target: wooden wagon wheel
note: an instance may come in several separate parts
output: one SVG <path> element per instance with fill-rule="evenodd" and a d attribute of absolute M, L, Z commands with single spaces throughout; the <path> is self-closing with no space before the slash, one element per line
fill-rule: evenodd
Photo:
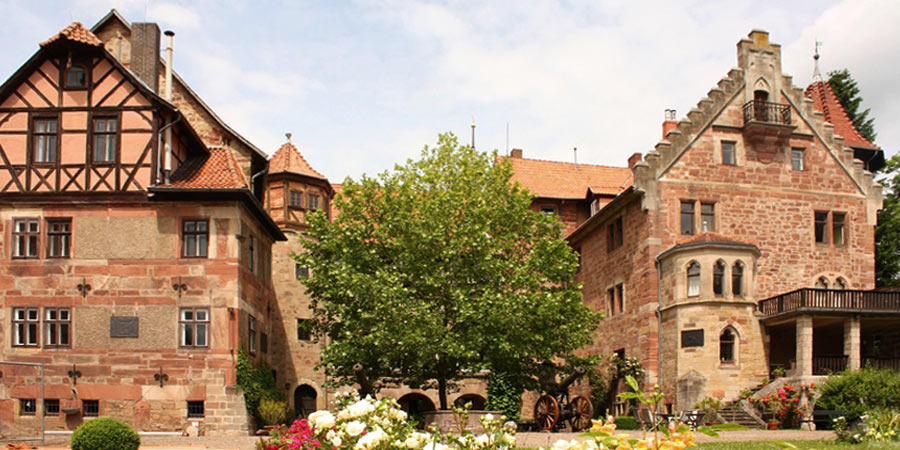
<path fill-rule="evenodd" d="M 534 410 L 534 417 L 535 423 L 541 431 L 553 431 L 560 417 L 560 413 L 558 401 L 552 396 L 544 393 L 536 402 Z"/>
<path fill-rule="evenodd" d="M 570 404 L 570 410 L 571 412 L 569 420 L 572 431 L 575 432 L 583 430 L 591 426 L 593 414 L 593 408 L 591 402 L 586 398 L 582 396 L 578 396 L 573 398 Z"/>

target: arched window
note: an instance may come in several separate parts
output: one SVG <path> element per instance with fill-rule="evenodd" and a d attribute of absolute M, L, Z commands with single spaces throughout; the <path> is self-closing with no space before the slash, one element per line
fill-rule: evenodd
<path fill-rule="evenodd" d="M 65 88 L 83 88 L 87 86 L 87 80 L 86 71 L 84 67 L 75 65 L 69 68 L 66 72 L 66 81 Z"/>
<path fill-rule="evenodd" d="M 837 278 L 834 284 L 833 289 L 842 290 L 846 290 L 848 286 L 847 287 L 847 282 L 842 278 Z"/>
<path fill-rule="evenodd" d="M 713 291 L 716 296 L 720 296 L 723 295 L 724 289 L 724 282 L 725 270 L 726 266 L 724 262 L 720 260 L 715 263 L 713 270 Z"/>
<path fill-rule="evenodd" d="M 743 264 L 739 261 L 733 265 L 732 270 L 732 294 L 735 296 L 742 296 L 743 270 Z"/>
<path fill-rule="evenodd" d="M 687 272 L 688 296 L 690 297 L 699 296 L 700 292 L 700 275 L 701 269 L 699 264 L 693 261 L 689 266 Z"/>
<path fill-rule="evenodd" d="M 815 288 L 820 289 L 828 289 L 829 285 L 827 278 L 823 277 L 821 277 L 816 281 Z"/>
<path fill-rule="evenodd" d="M 721 334 L 719 339 L 720 345 L 720 362 L 725 363 L 733 363 L 735 360 L 735 347 L 736 339 L 735 335 L 729 327 Z"/>

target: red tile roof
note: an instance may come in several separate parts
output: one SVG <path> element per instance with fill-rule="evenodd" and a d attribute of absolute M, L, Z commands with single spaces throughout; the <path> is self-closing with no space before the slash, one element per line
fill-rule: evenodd
<path fill-rule="evenodd" d="M 48 45 L 60 39 L 64 39 L 98 47 L 103 47 L 103 42 L 89 30 L 79 22 L 75 21 L 70 25 L 40 44 L 43 47 Z"/>
<path fill-rule="evenodd" d="M 818 81 L 809 85 L 804 94 L 813 100 L 815 108 L 823 113 L 827 121 L 834 125 L 834 133 L 843 137 L 847 146 L 872 149 L 878 149 L 880 148 L 862 136 L 853 124 L 840 102 L 828 83 L 824 81 Z"/>
<path fill-rule="evenodd" d="M 748 241 L 723 235 L 715 232 L 704 232 L 679 241 L 678 240 L 677 245 L 685 245 L 689 244 L 694 245 L 698 244 L 715 243 L 754 245 L 754 244 Z"/>
<path fill-rule="evenodd" d="M 159 187 L 182 188 L 215 189 L 233 189 L 246 188 L 247 184 L 237 163 L 231 151 L 225 148 L 212 148 L 208 156 L 199 157 L 180 166 L 172 175 L 172 182 Z"/>
<path fill-rule="evenodd" d="M 596 194 L 617 195 L 632 184 L 632 172 L 629 168 L 563 162 L 511 157 L 506 157 L 512 166 L 513 172 L 512 181 L 518 182 L 534 194 L 546 198 L 573 199 L 585 199 L 589 188 Z"/>
<path fill-rule="evenodd" d="M 292 143 L 285 143 L 278 149 L 269 162 L 268 173 L 271 174 L 282 172 L 288 172 L 321 179 L 327 181 L 326 177 L 312 168 Z"/>

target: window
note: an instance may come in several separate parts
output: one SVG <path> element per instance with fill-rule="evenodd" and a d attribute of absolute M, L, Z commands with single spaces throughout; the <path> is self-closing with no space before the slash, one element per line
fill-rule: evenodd
<path fill-rule="evenodd" d="M 540 212 L 545 215 L 555 215 L 557 214 L 557 210 L 555 206 L 541 206 L 540 208 Z"/>
<path fill-rule="evenodd" d="M 38 251 L 40 231 L 38 219 L 14 219 L 13 237 L 14 243 L 13 254 L 13 258 L 38 258 Z"/>
<path fill-rule="evenodd" d="M 248 246 L 249 252 L 248 268 L 251 273 L 255 273 L 255 260 L 256 256 L 255 245 L 255 236 L 251 234 L 249 238 Z"/>
<path fill-rule="evenodd" d="M 36 399 L 20 399 L 20 416 L 34 416 L 36 413 Z"/>
<path fill-rule="evenodd" d="M 615 296 L 615 289 L 613 288 L 609 288 L 608 291 L 608 300 L 609 316 L 614 316 L 615 314 L 615 303 L 616 305 Z"/>
<path fill-rule="evenodd" d="M 827 278 L 823 277 L 821 277 L 817 279 L 815 286 L 815 288 L 820 289 L 828 289 L 829 285 Z"/>
<path fill-rule="evenodd" d="M 180 336 L 180 347 L 209 347 L 209 330 L 210 320 L 208 308 L 181 308 L 179 320 Z"/>
<path fill-rule="evenodd" d="M 13 342 L 13 346 L 30 347 L 38 347 L 39 312 L 38 308 L 13 308 L 13 327 L 14 331 Z"/>
<path fill-rule="evenodd" d="M 617 300 L 618 310 L 620 314 L 624 312 L 624 285 L 620 283 L 615 287 Z"/>
<path fill-rule="evenodd" d="M 44 339 L 43 348 L 60 347 L 70 347 L 71 325 L 71 316 L 69 308 L 44 308 Z"/>
<path fill-rule="evenodd" d="M 70 258 L 71 229 L 71 219 L 47 219 L 47 258 Z"/>
<path fill-rule="evenodd" d="M 834 286 L 833 288 L 837 290 L 845 290 L 847 289 L 847 285 L 846 281 L 842 278 L 837 278 L 835 281 Z"/>
<path fill-rule="evenodd" d="M 317 210 L 319 207 L 319 196 L 315 194 L 310 193 L 309 195 L 308 193 L 308 208 L 311 210 Z"/>
<path fill-rule="evenodd" d="M 248 317 L 248 350 L 251 355 L 256 353 L 256 318 L 252 315 Z"/>
<path fill-rule="evenodd" d="M 37 163 L 55 163 L 57 159 L 58 139 L 58 134 L 57 119 L 53 118 L 39 118 L 34 120 L 33 135 L 33 161 Z"/>
<path fill-rule="evenodd" d="M 699 296 L 700 292 L 700 266 L 697 262 L 692 262 L 689 266 L 687 271 L 688 297 Z"/>
<path fill-rule="evenodd" d="M 302 199 L 303 195 L 301 191 L 291 190 L 290 193 L 290 207 L 302 208 Z"/>
<path fill-rule="evenodd" d="M 828 211 L 815 211 L 815 222 L 814 227 L 815 243 L 826 243 L 826 236 L 828 216 Z"/>
<path fill-rule="evenodd" d="M 82 411 L 83 417 L 99 417 L 99 400 L 82 400 Z"/>
<path fill-rule="evenodd" d="M 84 67 L 76 65 L 70 67 L 66 72 L 66 77 L 65 88 L 83 88 L 87 87 L 87 73 Z"/>
<path fill-rule="evenodd" d="M 743 270 L 743 266 L 741 262 L 736 262 L 732 268 L 732 294 L 735 296 L 742 296 Z"/>
<path fill-rule="evenodd" d="M 727 165 L 736 165 L 735 148 L 735 142 L 721 141 L 722 164 Z"/>
<path fill-rule="evenodd" d="M 792 170 L 797 171 L 801 171 L 805 170 L 804 157 L 805 151 L 801 148 L 793 148 L 791 151 Z"/>
<path fill-rule="evenodd" d="M 44 407 L 44 416 L 52 416 L 59 415 L 60 411 L 60 403 L 59 399 L 43 399 Z"/>
<path fill-rule="evenodd" d="M 209 233 L 207 220 L 185 220 L 183 223 L 182 235 L 183 241 L 183 246 L 182 257 L 189 258 L 205 258 L 207 255 Z"/>
<path fill-rule="evenodd" d="M 187 418 L 203 418 L 205 415 L 205 408 L 204 401 L 187 401 Z"/>
<path fill-rule="evenodd" d="M 694 213 L 695 205 L 693 200 L 686 201 L 681 201 L 681 234 L 694 234 Z"/>
<path fill-rule="evenodd" d="M 303 319 L 297 318 L 297 339 L 300 341 L 311 341 L 311 331 L 312 321 L 309 319 Z"/>
<path fill-rule="evenodd" d="M 726 329 L 720 336 L 720 362 L 727 363 L 733 363 L 735 360 L 735 354 L 734 349 L 736 340 L 734 333 L 730 329 Z"/>
<path fill-rule="evenodd" d="M 715 203 L 701 203 L 701 232 L 715 232 Z"/>
<path fill-rule="evenodd" d="M 264 333 L 260 333 L 260 349 L 262 353 L 267 353 L 268 351 L 268 336 L 267 334 L 263 332 Z"/>
<path fill-rule="evenodd" d="M 301 278 L 308 278 L 309 276 L 309 271 L 308 267 L 304 267 L 299 264 L 300 263 L 295 263 L 295 275 L 298 279 Z"/>
<path fill-rule="evenodd" d="M 846 213 L 836 212 L 832 212 L 832 243 L 835 245 L 843 245 L 845 242 L 845 229 Z"/>
<path fill-rule="evenodd" d="M 94 146 L 93 151 L 93 161 L 100 163 L 108 163 L 116 161 L 117 147 L 117 118 L 106 117 L 104 118 L 94 118 L 93 123 L 93 142 Z"/>
<path fill-rule="evenodd" d="M 608 252 L 610 252 L 621 247 L 624 241 L 623 234 L 623 217 L 619 217 L 608 225 Z"/>
<path fill-rule="evenodd" d="M 714 295 L 719 296 L 723 295 L 724 289 L 724 283 L 725 267 L 726 267 L 725 262 L 719 261 L 714 265 L 713 272 L 713 289 Z"/>

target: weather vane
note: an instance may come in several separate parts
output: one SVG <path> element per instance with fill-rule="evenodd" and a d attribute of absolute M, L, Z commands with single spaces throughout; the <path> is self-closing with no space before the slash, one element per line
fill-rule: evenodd
<path fill-rule="evenodd" d="M 819 67 L 818 62 L 820 58 L 819 48 L 823 42 L 816 40 L 815 43 L 815 49 L 813 59 L 814 57 L 814 66 L 813 81 L 822 81 L 822 78 Z"/>

